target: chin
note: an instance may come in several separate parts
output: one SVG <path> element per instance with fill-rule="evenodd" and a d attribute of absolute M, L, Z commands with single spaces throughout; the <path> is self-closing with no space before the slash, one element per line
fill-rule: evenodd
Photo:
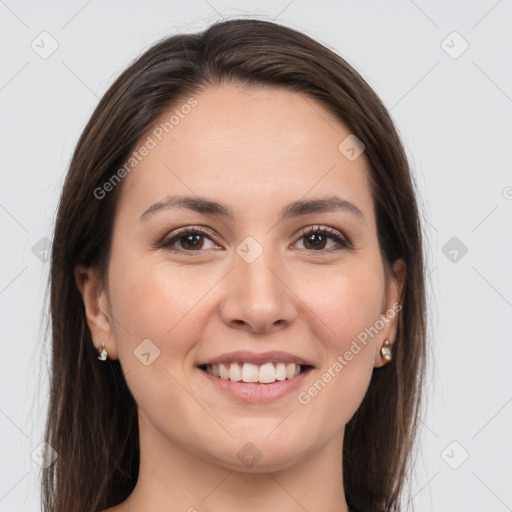
<path fill-rule="evenodd" d="M 274 437 L 274 433 L 269 433 L 273 429 L 265 429 L 265 434 L 257 435 L 253 432 L 248 432 L 246 436 L 239 435 L 220 446 L 213 454 L 210 449 L 210 455 L 216 463 L 235 471 L 253 473 L 272 471 L 279 471 L 288 468 L 307 455 L 309 449 L 313 449 L 313 442 L 309 445 L 305 439 L 294 438 L 293 434 L 283 430 L 280 435 Z M 275 428 L 275 421 L 272 428 Z"/>

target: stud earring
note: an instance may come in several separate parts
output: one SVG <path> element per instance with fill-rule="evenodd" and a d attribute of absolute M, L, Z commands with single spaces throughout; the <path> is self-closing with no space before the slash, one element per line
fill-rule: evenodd
<path fill-rule="evenodd" d="M 108 355 L 106 348 L 105 350 L 105 346 L 103 343 L 103 347 L 101 351 L 99 356 L 98 357 L 99 360 L 104 361 L 107 359 L 107 355 Z"/>
<path fill-rule="evenodd" d="M 386 339 L 382 348 L 381 349 L 381 353 L 382 357 L 388 361 L 391 361 L 391 349 L 390 351 L 391 346 L 390 341 L 387 339 Z"/>

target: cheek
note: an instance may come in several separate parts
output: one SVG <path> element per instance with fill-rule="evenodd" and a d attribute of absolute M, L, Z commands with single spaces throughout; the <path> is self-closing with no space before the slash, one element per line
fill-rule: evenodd
<path fill-rule="evenodd" d="M 351 418 L 363 400 L 370 382 L 374 366 L 375 352 L 374 348 L 375 338 L 368 334 L 369 330 L 380 317 L 384 283 L 378 260 L 370 265 L 360 262 L 335 270 L 330 269 L 317 274 L 300 288 L 301 298 L 307 307 L 303 311 L 307 318 L 306 323 L 314 327 L 314 336 L 322 353 L 322 367 L 316 373 L 316 378 L 300 391 L 297 397 L 298 401 L 307 413 L 313 428 L 326 428 L 330 431 L 334 432 Z"/>
<path fill-rule="evenodd" d="M 305 302 L 313 314 L 310 314 L 312 324 L 315 317 L 316 338 L 321 341 L 323 354 L 322 370 L 325 374 L 317 389 L 330 388 L 324 395 L 324 399 L 343 402 L 347 407 L 347 412 L 358 406 L 366 391 L 373 370 L 375 354 L 374 348 L 375 338 L 368 334 L 371 328 L 379 318 L 383 293 L 383 277 L 378 261 L 371 264 L 359 262 L 346 268 L 340 268 L 337 272 L 329 271 L 327 277 L 317 286 L 304 289 Z"/>
<path fill-rule="evenodd" d="M 186 352 L 189 344 L 200 339 L 201 321 L 201 301 L 218 280 L 212 272 L 206 274 L 190 267 L 178 267 L 161 261 L 156 263 L 119 256 L 109 271 L 111 296 L 114 318 L 118 320 L 115 331 L 121 358 L 123 352 L 132 351 L 145 339 L 151 339 L 165 357 L 170 351 L 174 354 Z"/>
<path fill-rule="evenodd" d="M 383 276 L 378 265 L 366 265 L 358 263 L 335 270 L 326 271 L 317 279 L 309 282 L 307 286 L 302 287 L 302 299 L 311 312 L 312 319 L 317 318 L 316 324 L 320 330 L 319 337 L 330 355 L 342 353 L 349 349 L 351 342 L 373 325 L 380 316 L 383 296 Z"/>
<path fill-rule="evenodd" d="M 191 415 L 181 386 L 188 377 L 186 366 L 190 361 L 188 354 L 201 337 L 203 326 L 201 299 L 215 283 L 214 279 L 197 272 L 193 273 L 190 268 L 172 266 L 161 262 L 154 263 L 134 258 L 123 258 L 118 254 L 109 271 L 109 285 L 114 317 L 114 329 L 119 358 L 129 387 L 137 403 L 155 422 L 161 421 L 161 428 L 172 422 L 174 417 Z M 149 353 L 149 365 L 145 365 L 142 357 L 143 353 Z"/>

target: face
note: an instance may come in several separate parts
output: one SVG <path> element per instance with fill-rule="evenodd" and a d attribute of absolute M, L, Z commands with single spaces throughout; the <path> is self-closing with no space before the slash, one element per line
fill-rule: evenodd
<path fill-rule="evenodd" d="M 224 86 L 208 89 L 194 96 L 197 103 L 169 132 L 151 131 L 152 144 L 145 136 L 139 145 L 153 146 L 124 180 L 115 216 L 111 257 L 108 272 L 108 289 L 99 289 L 92 273 L 83 274 L 81 288 L 91 287 L 84 297 L 89 325 L 97 349 L 105 343 L 110 358 L 119 358 L 130 389 L 138 405 L 141 426 L 156 433 L 164 441 L 221 466 L 251 471 L 243 459 L 244 450 L 261 454 L 261 460 L 252 470 L 285 468 L 319 449 L 340 432 L 364 399 L 374 367 L 385 363 L 379 352 L 386 338 L 394 341 L 398 314 L 396 310 L 403 279 L 403 262 L 396 262 L 393 278 L 386 280 L 377 238 L 374 207 L 370 191 L 368 165 L 363 152 L 358 158 L 338 148 L 351 132 L 315 99 L 277 88 L 256 90 Z M 236 361 L 244 379 L 278 380 L 272 382 L 238 382 Z M 196 202 L 172 203 L 177 196 L 191 197 Z M 228 372 L 230 379 L 207 372 Z M 179 104 L 161 119 L 167 121 Z M 214 206 L 201 200 L 222 204 Z"/>

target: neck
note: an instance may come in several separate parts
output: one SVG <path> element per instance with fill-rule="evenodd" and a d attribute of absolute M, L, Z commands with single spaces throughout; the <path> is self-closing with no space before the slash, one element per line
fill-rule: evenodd
<path fill-rule="evenodd" d="M 343 487 L 342 451 L 343 443 L 343 430 L 327 442 L 320 450 L 307 454 L 288 467 L 274 471 L 238 471 L 224 467 L 198 454 L 191 453 L 174 443 L 157 431 L 139 413 L 140 457 L 139 477 L 134 491 L 117 510 L 125 512 L 172 512 L 176 511 L 199 512 L 210 510 L 258 512 L 269 510 L 281 512 L 321 510 L 327 512 L 348 512 Z"/>

